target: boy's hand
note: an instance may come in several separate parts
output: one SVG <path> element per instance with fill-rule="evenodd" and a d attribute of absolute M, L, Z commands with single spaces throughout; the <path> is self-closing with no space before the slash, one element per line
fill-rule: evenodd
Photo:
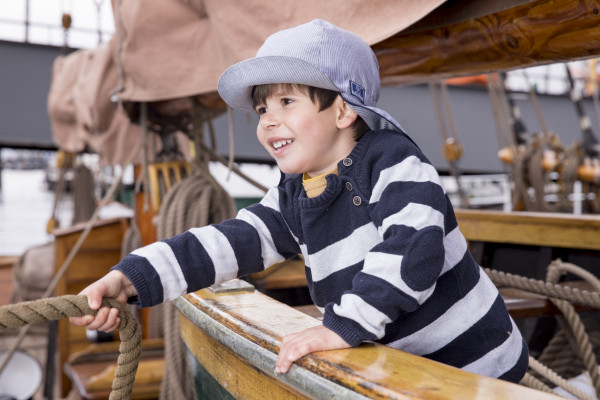
<path fill-rule="evenodd" d="M 69 318 L 70 322 L 79 326 L 84 326 L 89 330 L 98 330 L 106 332 L 114 331 L 118 326 L 120 322 L 118 315 L 118 309 L 104 307 L 98 311 L 103 298 L 112 298 L 124 304 L 126 304 L 128 298 L 137 295 L 136 290 L 128 279 L 119 270 L 113 270 L 106 275 L 83 290 L 80 294 L 88 296 L 88 302 L 91 309 L 98 310 L 97 316 L 88 315 L 80 317 L 73 317 Z"/>
<path fill-rule="evenodd" d="M 348 348 L 351 346 L 334 332 L 322 325 L 319 325 L 300 332 L 283 337 L 282 340 L 275 370 L 276 373 L 287 373 L 293 362 L 310 353 L 326 350 L 331 350 Z"/>

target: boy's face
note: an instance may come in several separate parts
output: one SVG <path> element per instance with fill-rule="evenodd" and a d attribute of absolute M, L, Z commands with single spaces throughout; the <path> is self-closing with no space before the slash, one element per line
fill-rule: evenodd
<path fill-rule="evenodd" d="M 264 104 L 257 104 L 256 109 L 259 116 L 259 122 L 257 128 L 257 136 L 259 141 L 277 162 L 281 171 L 287 174 L 307 173 L 311 178 L 330 171 L 335 168 L 338 162 L 350 153 L 355 144 L 352 134 L 339 128 L 340 110 L 340 103 L 344 101 L 338 96 L 333 105 L 319 112 L 319 106 L 313 103 L 309 96 L 299 90 L 281 88 L 272 95 L 266 98 Z"/>

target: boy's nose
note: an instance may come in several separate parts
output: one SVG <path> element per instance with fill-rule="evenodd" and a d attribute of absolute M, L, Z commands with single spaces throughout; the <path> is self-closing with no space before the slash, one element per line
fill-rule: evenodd
<path fill-rule="evenodd" d="M 276 117 L 275 113 L 266 113 L 262 115 L 260 122 L 264 129 L 268 129 L 272 128 L 277 127 L 280 123 L 279 119 Z"/>

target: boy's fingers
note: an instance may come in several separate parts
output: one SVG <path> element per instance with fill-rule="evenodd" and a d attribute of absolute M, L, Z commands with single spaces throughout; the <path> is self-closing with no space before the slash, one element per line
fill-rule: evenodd
<path fill-rule="evenodd" d="M 93 321 L 87 325 L 87 329 L 92 330 L 97 330 L 101 328 L 102 326 L 106 324 L 109 314 L 109 309 L 105 307 L 99 309 L 95 317 L 95 318 L 92 316 L 88 316 L 93 318 Z"/>
<path fill-rule="evenodd" d="M 275 373 L 287 373 L 292 364 L 291 362 L 286 360 L 285 357 L 284 357 L 279 356 L 277 361 L 275 371 Z"/>
<path fill-rule="evenodd" d="M 80 326 L 86 326 L 93 321 L 93 316 L 84 316 L 80 317 L 70 317 L 69 320 L 71 323 Z"/>

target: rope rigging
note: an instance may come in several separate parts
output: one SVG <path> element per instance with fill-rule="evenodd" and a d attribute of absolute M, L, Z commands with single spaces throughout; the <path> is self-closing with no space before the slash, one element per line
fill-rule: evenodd
<path fill-rule="evenodd" d="M 490 269 L 484 269 L 494 284 L 499 287 L 512 287 L 532 293 L 544 295 L 563 313 L 557 318 L 561 329 L 558 334 L 554 337 L 537 360 L 530 356 L 530 368 L 539 376 L 534 376 L 528 372 L 521 383 L 539 390 L 555 393 L 537 377 L 540 376 L 581 399 L 589 400 L 594 398 L 587 395 L 574 387 L 558 373 L 563 372 L 575 364 L 577 371 L 585 370 L 591 378 L 596 395 L 600 397 L 600 376 L 598 372 L 598 364 L 589 333 L 572 304 L 576 304 L 600 309 L 600 281 L 591 273 L 573 264 L 556 260 L 549 264 L 546 281 L 542 281 Z M 567 273 L 574 274 L 589 284 L 594 291 L 581 290 L 558 284 L 560 277 Z M 549 362 L 553 364 L 551 368 L 543 364 Z M 574 359 L 579 359 L 580 363 L 573 363 Z"/>

